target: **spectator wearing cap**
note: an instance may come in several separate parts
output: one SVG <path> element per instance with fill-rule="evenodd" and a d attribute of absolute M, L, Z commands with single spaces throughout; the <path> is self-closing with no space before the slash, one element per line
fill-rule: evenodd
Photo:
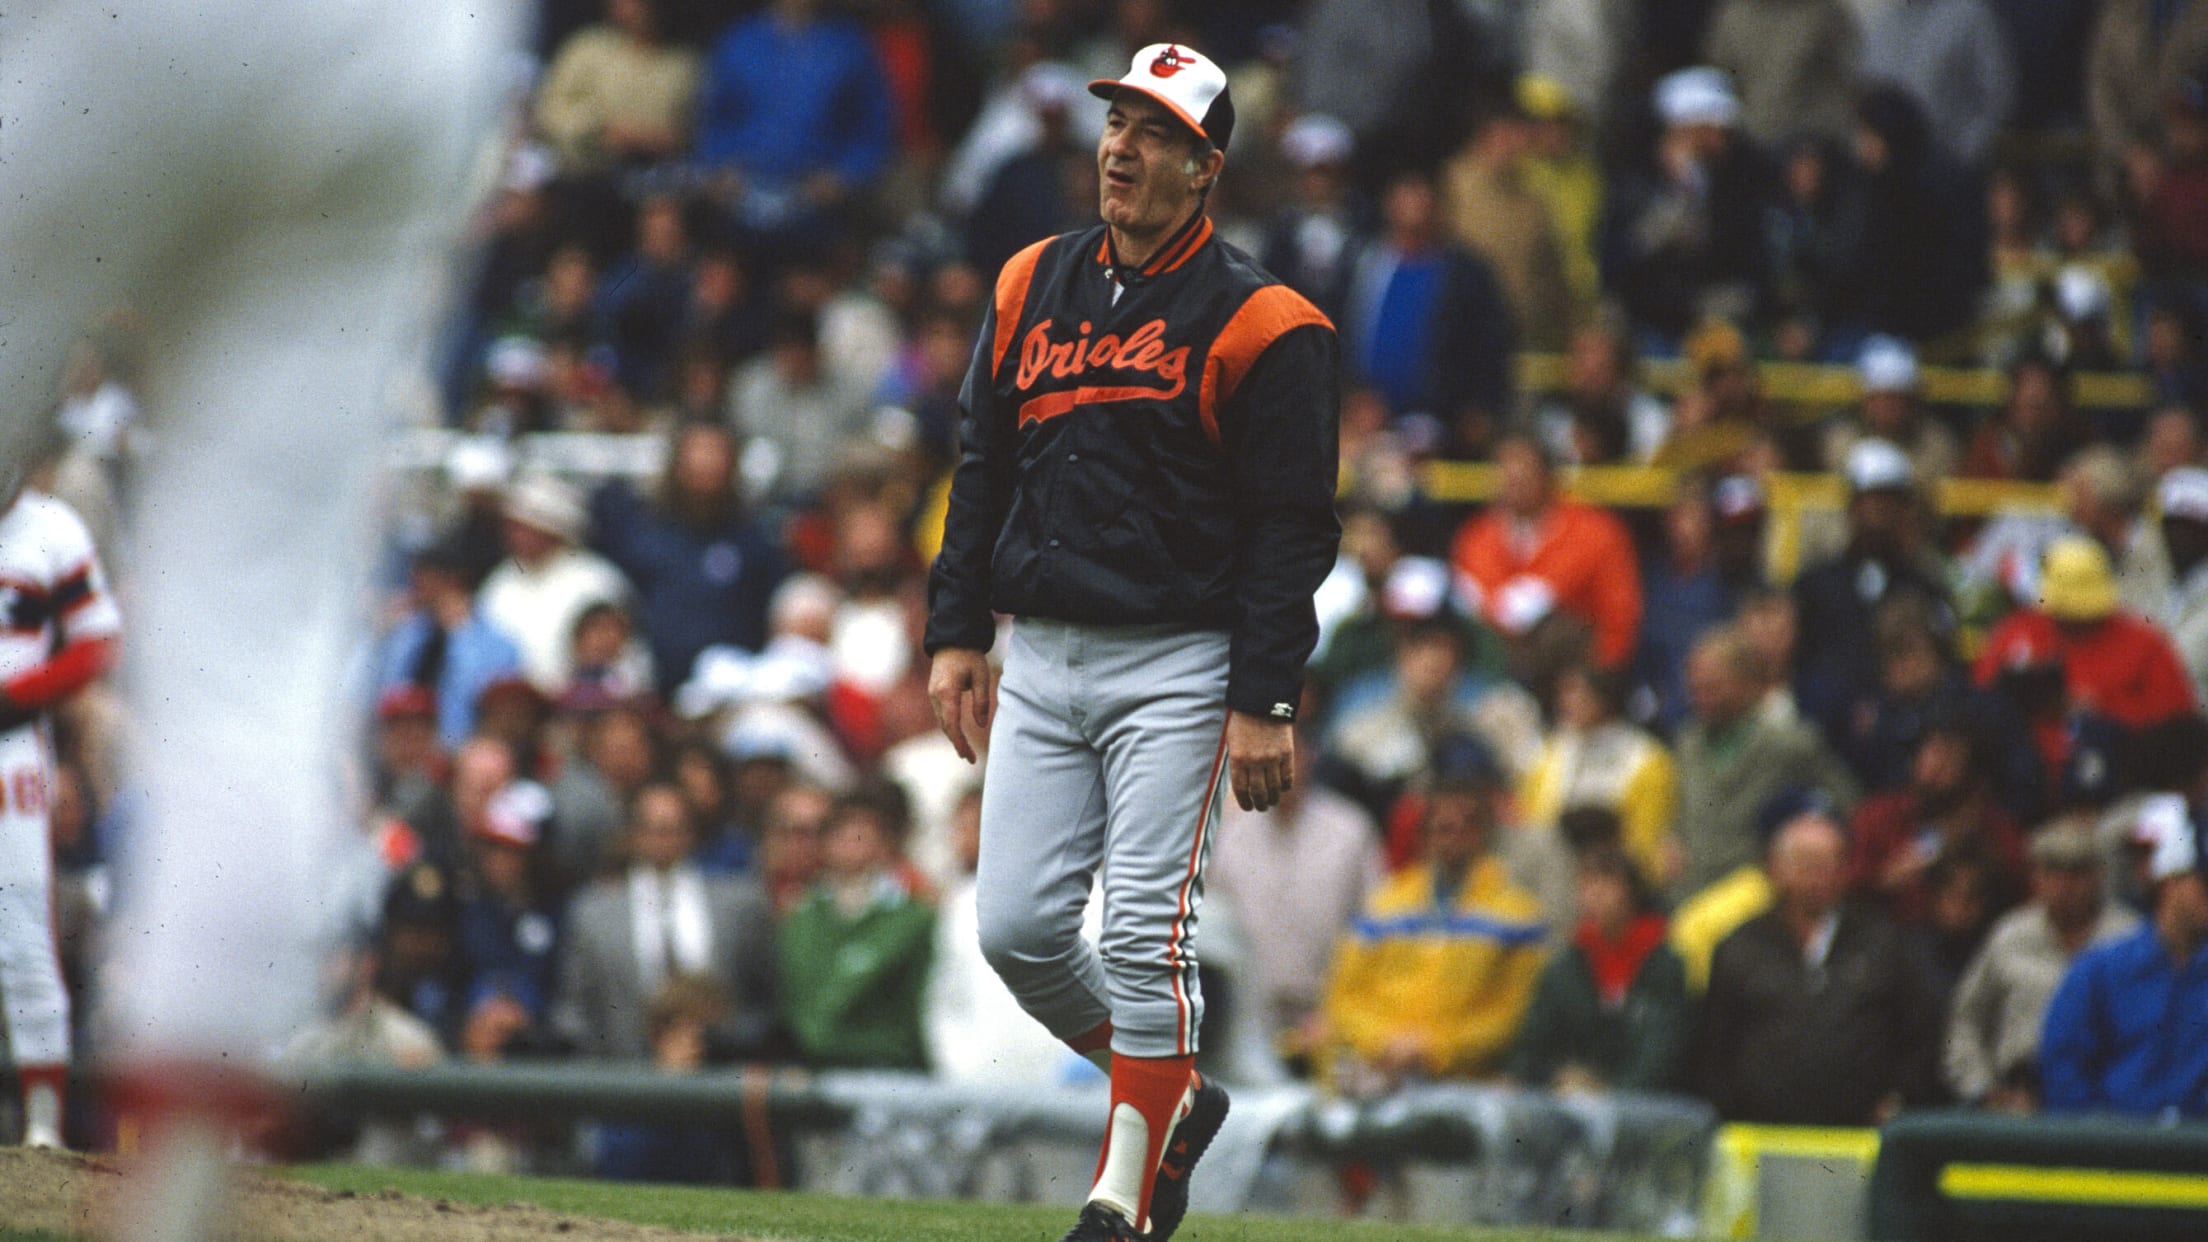
<path fill-rule="evenodd" d="M 1724 626 L 1706 633 L 1694 646 L 1687 663 L 1687 687 L 1695 718 L 1680 736 L 1676 756 L 1680 800 L 1672 821 L 1685 853 L 1685 863 L 1673 888 L 1678 895 L 1696 892 L 1755 859 L 1757 852 L 1757 812 L 1774 793 L 1795 787 L 1818 790 L 1843 807 L 1853 802 L 1858 791 L 1854 779 L 1808 724 L 1762 709 L 1773 673 L 1736 627 Z"/>
<path fill-rule="evenodd" d="M 730 1005 L 715 1030 L 718 1043 L 751 1056 L 765 1051 L 774 1021 L 774 945 L 771 907 L 762 888 L 754 881 L 704 874 L 690 858 L 697 844 L 694 820 L 679 788 L 656 783 L 637 793 L 626 832 L 626 867 L 579 892 L 569 906 L 553 1025 L 582 1055 L 640 1061 L 651 1056 L 646 1020 L 651 1000 L 671 979 L 702 978 L 724 990 Z"/>
<path fill-rule="evenodd" d="M 2194 683 L 2197 698 L 2208 702 L 2208 470 L 2186 465 L 2164 474 L 2157 488 L 2160 527 L 2170 560 L 2174 583 L 2162 621 Z"/>
<path fill-rule="evenodd" d="M 1848 833 L 1828 814 L 1796 814 L 1775 830 L 1765 855 L 1773 905 L 1723 939 L 1712 960 L 1698 1039 L 1697 1087 L 1725 1120 L 1775 1124 L 1860 1126 L 1879 1123 L 1906 1102 L 1921 1102 L 1932 1094 L 1937 1013 L 1900 933 L 1878 914 L 1844 903 Z"/>
<path fill-rule="evenodd" d="M 598 172 L 629 165 L 656 163 L 677 155 L 686 145 L 700 71 L 696 52 L 666 43 L 660 0 L 606 0 L 603 22 L 575 32 L 561 45 L 536 93 L 535 124 L 569 174 Z"/>
<path fill-rule="evenodd" d="M 1665 404 L 1642 385 L 1630 343 L 1618 330 L 1594 323 L 1574 330 L 1566 349 L 1564 390 L 1542 402 L 1533 419 L 1541 441 L 1556 460 L 1580 465 L 1634 464 L 1649 462 L 1670 435 L 1671 414 Z"/>
<path fill-rule="evenodd" d="M 1502 625 L 1504 602 L 1529 578 L 1545 588 L 1556 609 L 1580 618 L 1592 629 L 1596 661 L 1607 667 L 1622 668 L 1632 656 L 1641 620 L 1642 600 L 1633 547 L 1621 523 L 1605 510 L 1559 497 L 1552 462 L 1536 440 L 1515 434 L 1497 444 L 1498 488 L 1495 503 L 1458 530 L 1451 553 L 1455 566 L 1479 587 L 1490 620 Z"/>
<path fill-rule="evenodd" d="M 1472 137 L 1442 168 L 1443 210 L 1447 230 L 1455 242 L 1479 254 L 1493 270 L 1509 302 L 1521 349 L 1551 353 L 1563 350 L 1573 328 L 1587 318 L 1588 307 L 1578 305 L 1565 273 L 1562 245 L 1547 202 L 1529 186 L 1522 168 L 1531 151 L 1533 124 L 1513 94 L 1499 93 L 1473 128 Z"/>
<path fill-rule="evenodd" d="M 586 531 L 587 515 L 583 500 L 572 486 L 548 475 L 532 475 L 515 482 L 506 493 L 504 536 L 509 555 L 485 580 L 477 601 L 486 619 L 510 635 L 519 648 L 523 673 L 547 697 L 561 693 L 570 679 L 570 640 L 576 620 L 591 603 L 627 600 L 630 586 L 612 563 L 580 546 Z"/>
<path fill-rule="evenodd" d="M 1967 167 L 1983 167 L 2015 103 L 2018 90 L 2016 71 L 2002 24 L 1985 0 L 1903 0 L 1880 8 L 1863 33 L 1863 76 L 1901 88 L 1919 103 L 1933 135 L 1950 157 Z"/>
<path fill-rule="evenodd" d="M 1307 114 L 1290 123 L 1280 136 L 1280 152 L 1292 172 L 1289 201 L 1268 219 L 1259 251 L 1261 265 L 1339 323 L 1349 301 L 1352 271 L 1370 225 L 1368 207 L 1357 197 L 1349 173 L 1355 150 L 1354 136 L 1346 124 L 1327 114 Z"/>
<path fill-rule="evenodd" d="M 1664 547 L 1645 562 L 1642 595 L 1647 605 L 1634 664 L 1636 680 L 1655 696 L 1653 724 L 1668 735 L 1684 724 L 1690 712 L 1684 679 L 1687 656 L 1700 634 L 1737 616 L 1745 593 L 1760 583 L 1761 539 L 1765 516 L 1763 487 L 1750 475 L 1727 476 L 1712 486 L 1700 475 L 1683 476 L 1674 499 L 1663 514 Z"/>
<path fill-rule="evenodd" d="M 1533 762 L 1540 748 L 1540 706 L 1517 684 L 1479 671 L 1466 672 L 1462 624 L 1442 608 L 1404 625 L 1396 636 L 1392 675 L 1343 688 L 1324 741 L 1322 778 L 1360 804 L 1374 819 L 1385 821 L 1400 794 L 1433 775 L 1435 752 L 1453 739 L 1468 739 L 1515 778 Z"/>
<path fill-rule="evenodd" d="M 1856 416 L 1837 419 L 1826 429 L 1823 460 L 1828 471 L 1844 472 L 1849 455 L 1865 439 L 1879 439 L 1899 447 L 1908 457 L 1916 479 L 1941 479 L 1953 476 L 1961 462 L 1961 447 L 1952 431 L 1940 420 L 1924 410 L 1920 399 L 1921 379 L 1916 352 L 1907 342 L 1888 335 L 1874 335 L 1865 341 L 1856 359 L 1856 373 L 1864 394 Z"/>
<path fill-rule="evenodd" d="M 1854 896 L 1883 910 L 1898 923 L 1911 926 L 1925 924 L 1933 913 L 1929 871 L 1937 860 L 1974 848 L 1987 855 L 1997 887 L 2008 893 L 2021 888 L 2024 876 L 2024 848 L 2021 830 L 1993 797 L 1989 746 L 1967 720 L 1934 720 L 1920 736 L 1907 787 L 1869 797 L 1854 811 L 1849 883 Z"/>
<path fill-rule="evenodd" d="M 1487 782 L 1454 780 L 1434 785 L 1425 798 L 1420 858 L 1372 894 L 1337 949 L 1327 987 L 1324 1011 L 1333 1051 L 1328 1063 L 1339 1088 L 1355 1093 L 1408 1080 L 1488 1077 L 1501 1070 L 1533 994 L 1545 952 L 1539 901 L 1514 885 L 1491 850 L 1497 791 Z"/>
<path fill-rule="evenodd" d="M 1676 801 L 1676 771 L 1664 745 L 1623 716 L 1627 680 L 1622 673 L 1580 665 L 1566 670 L 1557 682 L 1553 715 L 1557 725 L 1545 739 L 1540 758 L 1518 787 L 1518 816 L 1523 822 L 1555 826 L 1567 810 L 1593 805 L 1615 812 L 1621 824 L 1621 844 L 1640 874 L 1667 888 L 1681 860 L 1670 829 Z"/>
<path fill-rule="evenodd" d="M 2059 663 L 2065 708 L 2104 716 L 2129 729 L 2140 729 L 2192 709 L 2196 702 L 2191 678 L 2166 635 L 2147 620 L 2121 610 L 2116 580 L 2106 552 L 2097 541 L 2085 536 L 2066 536 L 2049 545 L 2042 574 L 2038 607 L 2016 610 L 1991 630 L 1974 672 L 1981 685 L 1992 685 L 2006 668 Z"/>
<path fill-rule="evenodd" d="M 1705 65 L 1675 71 L 1656 82 L 1653 103 L 1663 129 L 1650 166 L 1623 179 L 1614 197 L 1604 266 L 1637 327 L 1652 332 L 1661 343 L 1679 342 L 1704 317 L 1744 318 L 1763 302 L 1762 278 L 1766 268 L 1760 227 L 1767 195 L 1767 173 L 1750 140 L 1738 132 L 1743 108 L 1725 71 Z"/>
<path fill-rule="evenodd" d="M 1337 569 L 1317 594 L 1322 637 L 1311 667 L 1311 686 L 1326 696 L 1329 711 L 1337 710 L 1353 686 L 1370 685 L 1376 675 L 1384 679 L 1391 667 L 1398 635 L 1408 624 L 1442 615 L 1460 628 L 1460 649 L 1469 668 L 1485 672 L 1501 667 L 1492 636 L 1478 620 L 1477 609 L 1445 560 L 1403 554 L 1406 521 L 1365 505 L 1342 505 L 1343 539 Z"/>
<path fill-rule="evenodd" d="M 1582 848 L 1576 862 L 1579 923 L 1568 944 L 1548 960 L 1521 1026 L 1510 1064 L 1511 1077 L 1531 1087 L 1564 1091 L 1670 1091 L 1679 1088 L 1688 1048 L 1692 1016 L 1683 965 L 1666 942 L 1667 925 L 1654 889 L 1640 875 L 1629 855 L 1612 842 Z"/>
<path fill-rule="evenodd" d="M 2029 846 L 2031 900 L 1999 921 L 1967 969 L 1952 998 L 1944 1047 L 1943 1078 L 1948 1090 L 1964 1103 L 2011 1112 L 2037 1112 L 2040 1097 L 2039 1042 L 2048 1006 L 2066 970 L 2085 949 L 2127 937 L 2138 925 L 2138 915 L 2107 898 L 2102 858 L 2090 817 L 2056 819 L 2034 835 Z"/>
<path fill-rule="evenodd" d="M 1357 256 L 1341 328 L 1348 373 L 1384 393 L 1394 414 L 1424 413 L 1438 422 L 1452 451 L 1467 455 L 1484 450 L 1511 409 L 1517 332 L 1507 299 L 1489 264 L 1445 235 L 1436 186 L 1427 175 L 1412 170 L 1392 178 L 1382 198 L 1379 231 Z"/>
<path fill-rule="evenodd" d="M 405 821 L 417 820 L 423 810 L 434 800 L 447 775 L 446 755 L 439 741 L 435 696 L 422 687 L 403 683 L 381 692 L 377 700 L 373 764 L 374 795 L 377 809 Z"/>
<path fill-rule="evenodd" d="M 607 484 L 592 501 L 595 544 L 634 586 L 658 688 L 664 696 L 689 678 L 699 652 L 719 643 L 757 652 L 767 642 L 767 605 L 787 571 L 786 559 L 776 540 L 744 507 L 737 480 L 738 448 L 734 435 L 725 426 L 690 422 L 674 434 L 664 472 L 652 497 L 641 497 L 624 482 Z"/>
<path fill-rule="evenodd" d="M 2090 442 L 2090 429 L 2071 406 L 2068 375 L 2062 365 L 2044 354 L 2032 353 L 2019 358 L 2009 369 L 2007 398 L 1994 416 L 1981 422 L 1972 437 L 1961 471 L 1965 477 L 2051 482 L 2062 464 Z"/>
<path fill-rule="evenodd" d="M 1847 5 L 1839 0 L 1718 0 L 1712 9 L 1704 44 L 1705 62 L 1726 73 L 1739 91 L 1741 128 L 1752 138 L 1768 147 L 1802 132 L 1836 139 L 1848 133 L 1848 107 L 1858 63 L 1859 31 Z"/>
<path fill-rule="evenodd" d="M 1801 628 L 1795 685 L 1805 714 L 1827 723 L 1852 689 L 1875 684 L 1878 670 L 1874 620 L 1876 609 L 1890 597 L 1919 595 L 1941 619 L 1951 615 L 1946 570 L 1925 532 L 1926 513 L 1916 490 L 1917 479 L 1907 454 L 1890 442 L 1873 439 L 1860 442 L 1849 454 L 1844 471 L 1849 490 L 1846 545 L 1836 557 L 1805 569 L 1792 587 Z"/>
<path fill-rule="evenodd" d="M 410 612 L 384 637 L 378 657 L 378 684 L 384 696 L 411 687 L 427 696 L 437 719 L 437 744 L 450 751 L 474 730 L 477 699 L 484 687 L 520 669 L 522 656 L 515 639 L 472 597 L 463 554 L 451 545 L 437 545 L 416 554 L 410 572 Z"/>
<path fill-rule="evenodd" d="M 2145 481 L 2136 459 L 2108 443 L 2084 448 L 2062 465 L 2057 481 L 2065 511 L 2061 513 L 2005 513 L 1981 531 L 1960 571 L 1964 591 L 1985 591 L 1997 585 L 2008 601 L 2028 602 L 2038 598 L 2038 572 L 2048 546 L 2062 536 L 2081 533 L 2097 540 L 2116 564 L 2119 598 L 2126 610 L 2154 620 L 2166 617 L 2173 576 L 2161 528 L 2144 515 Z"/>
<path fill-rule="evenodd" d="M 695 151 L 699 163 L 726 174 L 721 191 L 738 226 L 763 238 L 803 239 L 814 235 L 882 175 L 892 154 L 894 120 L 886 75 L 865 30 L 849 17 L 822 14 L 820 0 L 778 0 L 729 26 L 707 52 L 699 99 Z"/>
<path fill-rule="evenodd" d="M 1683 340 L 1682 353 L 1693 381 L 1675 400 L 1669 434 L 1652 459 L 1652 464 L 1679 470 L 1716 470 L 1752 474 L 1804 465 L 1807 459 L 1795 446 L 1802 433 L 1777 418 L 1773 404 L 1763 395 L 1759 367 L 1750 355 L 1747 337 L 1731 322 L 1713 317 L 1699 325 Z"/>
<path fill-rule="evenodd" d="M 468 828 L 468 868 L 462 879 L 456 939 L 467 990 L 461 1052 L 477 1061 L 496 1061 L 512 1053 L 546 1046 L 549 1033 L 543 1028 L 556 984 L 561 909 L 555 881 L 540 850 L 552 809 L 549 794 L 533 781 L 515 780 L 491 796 L 481 815 Z"/>
<path fill-rule="evenodd" d="M 2208 875 L 2203 874 L 2198 825 L 2181 795 L 2152 800 L 2146 811 L 2150 842 L 2148 873 L 2152 905 L 2148 920 L 2128 936 L 2086 949 L 2070 964 L 2048 1007 L 2041 1039 L 2041 1072 L 2045 1109 L 2051 1113 L 2099 1112 L 2168 1118 L 2208 1116 L 2208 1042 L 2200 1033 L 2208 1024 Z"/>

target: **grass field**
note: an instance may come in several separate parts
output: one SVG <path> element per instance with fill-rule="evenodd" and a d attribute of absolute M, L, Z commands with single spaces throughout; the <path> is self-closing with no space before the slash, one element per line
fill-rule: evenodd
<path fill-rule="evenodd" d="M 392 1189 L 426 1199 L 490 1205 L 527 1203 L 569 1215 L 608 1218 L 723 1237 L 738 1236 L 775 1242 L 1054 1242 L 1071 1223 L 1071 1213 L 1063 1207 L 950 1202 L 847 1199 L 815 1194 L 626 1184 L 580 1180 L 510 1177 L 322 1164 L 286 1170 L 286 1175 L 330 1189 L 370 1194 Z M 1192 1217 L 1177 1237 L 1188 1242 L 1566 1242 L 1654 1242 L 1635 1235 L 1387 1224 L 1319 1219 L 1238 1215 Z M 73 1242 L 55 1235 L 0 1228 L 0 1242 Z"/>

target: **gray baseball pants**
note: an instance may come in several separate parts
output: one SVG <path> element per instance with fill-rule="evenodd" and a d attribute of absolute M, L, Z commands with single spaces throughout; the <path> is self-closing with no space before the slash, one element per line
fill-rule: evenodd
<path fill-rule="evenodd" d="M 1099 627 L 1020 617 L 1011 628 L 984 777 L 977 905 L 982 952 L 1023 1008 L 1060 1039 L 1073 1039 L 1111 1021 L 1113 1051 L 1136 1058 L 1193 1055 L 1203 1007 L 1193 946 L 1212 831 L 1219 819 L 1224 769 L 1229 634 L 1170 625 Z M 1099 873 L 1104 904 L 1101 941 L 1093 948 L 1081 934 L 1082 915 Z"/>

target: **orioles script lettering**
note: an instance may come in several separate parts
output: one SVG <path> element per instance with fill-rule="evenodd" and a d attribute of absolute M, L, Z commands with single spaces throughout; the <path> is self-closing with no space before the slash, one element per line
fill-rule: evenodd
<path fill-rule="evenodd" d="M 1084 321 L 1079 326 L 1079 336 L 1069 341 L 1053 341 L 1048 333 L 1055 321 L 1046 318 L 1035 325 L 1022 340 L 1016 382 L 1017 389 L 1028 390 L 1047 373 L 1054 378 L 1065 379 L 1100 370 L 1144 372 L 1156 375 L 1171 386 L 1164 389 L 1126 390 L 1124 396 L 1153 396 L 1165 400 L 1179 395 L 1185 386 L 1185 371 L 1190 349 L 1186 346 L 1169 349 L 1164 345 L 1165 320 L 1153 318 L 1123 339 L 1110 333 L 1090 339 L 1091 323 Z"/>

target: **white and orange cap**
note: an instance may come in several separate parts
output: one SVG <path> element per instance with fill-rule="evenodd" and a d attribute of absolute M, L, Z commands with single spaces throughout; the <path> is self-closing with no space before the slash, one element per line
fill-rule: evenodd
<path fill-rule="evenodd" d="M 1109 101 L 1121 90 L 1133 90 L 1153 99 L 1217 148 L 1224 150 L 1231 139 L 1235 115 L 1225 73 L 1216 63 L 1185 45 L 1168 43 L 1146 46 L 1135 53 L 1128 73 L 1119 79 L 1097 79 L 1089 82 L 1090 93 Z"/>

